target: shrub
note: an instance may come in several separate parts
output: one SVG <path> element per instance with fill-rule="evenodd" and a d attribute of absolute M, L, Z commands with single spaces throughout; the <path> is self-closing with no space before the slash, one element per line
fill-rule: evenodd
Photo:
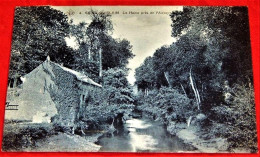
<path fill-rule="evenodd" d="M 55 134 L 53 127 L 51 124 L 43 123 L 39 124 L 9 124 L 5 125 L 3 139 L 2 147 L 3 151 L 21 151 L 26 148 L 33 147 L 35 147 L 35 141 L 44 138 L 46 138 L 46 136 L 50 136 L 54 134 Z"/>
<path fill-rule="evenodd" d="M 193 106 L 191 100 L 184 95 L 179 93 L 177 90 L 167 87 L 161 87 L 157 92 L 153 90 L 148 96 L 144 96 L 144 105 L 139 106 L 138 108 L 155 116 L 154 117 L 154 118 L 162 120 L 167 123 L 170 121 L 176 121 L 185 122 L 187 118 L 191 115 L 195 109 L 195 108 L 194 104 Z"/>
<path fill-rule="evenodd" d="M 249 148 L 253 152 L 257 152 L 257 145 L 256 122 L 256 116 L 254 98 L 254 91 L 250 82 L 248 86 L 244 85 L 235 85 L 232 91 L 233 100 L 231 101 L 229 106 L 225 105 L 215 107 L 211 110 L 215 113 L 216 118 L 215 119 L 216 122 L 223 123 L 223 125 L 218 125 L 217 132 L 215 129 L 215 134 L 227 138 L 230 144 L 230 149 L 235 148 Z"/>

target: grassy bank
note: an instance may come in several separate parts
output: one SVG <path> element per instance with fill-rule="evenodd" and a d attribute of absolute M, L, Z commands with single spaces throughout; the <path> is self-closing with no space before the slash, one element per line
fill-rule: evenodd
<path fill-rule="evenodd" d="M 50 124 L 46 123 L 39 124 L 27 123 L 29 122 L 22 123 L 18 123 L 12 122 L 14 123 L 6 123 L 4 129 L 3 139 L 2 144 L 2 150 L 5 151 L 23 151 L 29 148 L 31 148 L 31 149 L 36 147 L 36 143 L 37 141 L 42 139 L 47 138 L 56 134 L 54 127 Z"/>
<path fill-rule="evenodd" d="M 98 137 L 102 135 L 102 133 L 92 133 L 85 136 L 81 136 L 76 134 L 71 134 L 70 132 L 66 132 L 66 130 L 57 130 L 60 129 L 48 123 L 30 123 L 26 122 L 22 123 L 12 123 L 8 123 L 5 125 L 2 146 L 2 150 L 5 151 L 12 152 L 31 151 L 35 152 L 39 151 L 50 152 L 68 151 L 73 152 L 78 151 L 76 152 L 89 151 L 99 151 L 100 146 L 94 144 L 97 140 Z"/>
<path fill-rule="evenodd" d="M 120 113 L 129 114 L 133 105 L 122 104 L 120 105 L 90 105 L 86 107 L 87 112 L 88 114 L 78 122 L 74 124 L 75 128 L 74 134 L 72 134 L 72 127 L 64 125 L 59 121 L 55 121 L 55 120 L 51 123 L 31 123 L 30 121 L 26 121 L 6 120 L 5 124 L 4 131 L 2 146 L 2 151 L 80 151 L 98 151 L 100 147 L 94 144 L 99 136 L 108 131 L 113 121 Z"/>

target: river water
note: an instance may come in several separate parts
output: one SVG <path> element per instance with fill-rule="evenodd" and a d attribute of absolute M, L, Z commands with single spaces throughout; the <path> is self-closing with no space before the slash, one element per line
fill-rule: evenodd
<path fill-rule="evenodd" d="M 184 144 L 182 140 L 175 136 L 170 135 L 167 131 L 165 126 L 159 122 L 153 121 L 143 117 L 144 118 L 134 118 L 127 120 L 123 126 L 112 133 L 107 133 L 100 137 L 97 143 L 98 145 L 102 145 L 100 151 L 105 152 L 185 152 L 195 150 L 190 146 Z"/>

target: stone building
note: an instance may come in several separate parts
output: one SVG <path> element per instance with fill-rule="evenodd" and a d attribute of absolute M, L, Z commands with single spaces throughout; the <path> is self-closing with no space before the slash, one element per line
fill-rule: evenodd
<path fill-rule="evenodd" d="M 32 71 L 21 78 L 23 82 L 19 88 L 17 87 L 16 91 L 12 94 L 8 94 L 7 100 L 10 105 L 18 105 L 18 110 L 6 110 L 5 115 L 5 119 L 28 120 L 36 123 L 47 122 L 51 122 L 54 118 L 64 125 L 68 126 L 72 126 L 80 117 L 79 117 L 84 106 L 88 105 L 88 101 L 87 101 L 89 94 L 95 90 L 100 90 L 102 86 L 83 74 L 68 68 L 62 66 L 47 59 L 46 61 L 45 61 Z M 12 90 L 9 88 L 8 92 Z"/>

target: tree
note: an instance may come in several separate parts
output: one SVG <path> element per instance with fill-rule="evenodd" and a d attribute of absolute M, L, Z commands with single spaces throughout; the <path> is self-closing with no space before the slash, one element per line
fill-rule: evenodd
<path fill-rule="evenodd" d="M 73 20 L 71 20 L 70 23 L 70 37 L 74 37 L 75 40 L 73 41 L 75 42 L 77 47 L 78 47 L 78 50 L 77 50 L 75 55 L 77 56 L 74 58 L 78 60 L 74 62 L 81 62 L 81 64 L 85 65 L 87 61 L 90 61 L 90 50 L 89 39 L 86 33 L 87 27 L 87 23 L 83 22 L 81 22 L 78 24 L 73 24 Z"/>
<path fill-rule="evenodd" d="M 256 150 L 256 133 L 253 97 L 252 80 L 252 72 L 248 17 L 248 12 L 246 7 L 184 7 L 183 12 L 174 12 L 170 15 L 172 22 L 172 36 L 178 39 L 169 46 L 163 46 L 156 50 L 152 58 L 152 66 L 157 78 L 155 81 L 160 89 L 150 97 L 148 95 L 148 103 L 153 105 L 144 105 L 144 111 L 153 110 L 157 114 L 159 110 L 174 106 L 167 101 L 175 101 L 177 98 L 167 93 L 160 93 L 164 86 L 168 86 L 169 91 L 175 90 L 189 100 L 193 100 L 186 105 L 186 109 L 182 108 L 182 103 L 177 101 L 177 109 L 170 109 L 185 114 L 184 121 L 190 121 L 195 114 L 202 113 L 206 114 L 210 120 L 214 123 L 211 127 L 207 121 L 204 126 L 216 136 L 221 136 L 227 138 L 232 147 L 247 147 L 254 151 Z M 136 71 L 138 71 L 137 80 L 140 81 L 144 75 L 146 65 L 148 65 L 145 60 L 144 64 L 139 67 Z M 228 93 L 231 98 L 228 103 L 225 98 Z M 156 97 L 161 97 L 165 95 L 170 95 L 170 97 L 161 99 Z M 156 100 L 162 101 L 158 104 Z"/>
<path fill-rule="evenodd" d="M 21 76 L 30 72 L 45 60 L 48 55 L 50 56 L 51 60 L 64 65 L 69 66 L 72 61 L 72 49 L 67 47 L 64 39 L 67 35 L 68 30 L 68 26 L 67 16 L 61 12 L 50 7 L 17 7 L 15 11 L 14 26 L 13 30 L 10 71 L 9 80 L 17 80 Z"/>
<path fill-rule="evenodd" d="M 128 60 L 134 57 L 133 53 L 132 52 L 132 46 L 129 41 L 125 39 L 121 40 L 119 39 L 115 39 L 108 35 L 103 35 L 101 39 L 100 39 L 102 51 L 103 52 L 102 65 L 104 70 L 117 67 L 125 68 L 127 66 L 128 62 Z"/>
<path fill-rule="evenodd" d="M 232 86 L 232 84 L 245 81 L 248 78 L 252 79 L 252 74 L 248 23 L 247 10 L 245 7 L 184 7 L 183 12 L 173 12 L 170 16 L 172 20 L 172 36 L 177 38 L 176 42 L 169 46 L 162 46 L 161 48 L 157 49 L 153 56 L 153 69 L 156 74 L 156 81 L 157 87 L 168 86 L 177 89 L 184 94 L 186 93 L 189 98 L 196 98 L 199 94 L 202 104 L 202 110 L 208 110 L 214 105 L 218 104 L 224 101 L 222 96 L 223 84 L 227 80 Z"/>
<path fill-rule="evenodd" d="M 128 59 L 135 57 L 132 53 L 132 47 L 130 44 L 130 42 L 125 39 L 121 40 L 122 39 L 114 39 L 111 35 L 113 30 L 113 26 L 111 20 L 111 15 L 107 14 L 103 12 L 97 12 L 92 10 L 90 15 L 92 20 L 89 25 L 83 22 L 76 25 L 72 24 L 71 20 L 71 27 L 70 33 L 71 37 L 74 37 L 77 44 L 78 49 L 74 55 L 75 61 L 73 68 L 80 71 L 85 72 L 92 76 L 94 79 L 98 77 L 97 81 L 100 80 L 102 70 L 106 70 L 117 67 L 125 68 L 128 63 Z"/>
<path fill-rule="evenodd" d="M 204 110 L 210 109 L 211 105 L 218 104 L 223 101 L 223 97 L 220 96 L 222 91 L 223 83 L 226 81 L 230 82 L 230 85 L 243 81 L 247 81 L 247 78 L 252 79 L 252 75 L 251 58 L 249 36 L 248 17 L 247 8 L 245 7 L 185 7 L 182 12 L 173 12 L 170 16 L 172 20 L 172 36 L 177 37 L 176 48 L 182 50 L 182 59 L 178 62 L 174 62 L 176 66 L 172 69 L 176 70 L 169 73 L 176 78 L 182 78 L 187 81 L 187 76 L 188 68 L 193 68 L 193 76 L 200 92 L 201 92 L 203 102 L 205 103 Z M 185 89 L 187 89 L 184 84 Z"/>
<path fill-rule="evenodd" d="M 127 80 L 126 75 L 127 77 L 127 69 L 118 68 L 114 68 L 112 69 L 107 70 L 104 72 L 103 81 L 103 99 L 106 99 L 108 104 L 130 104 L 134 102 L 132 93 L 133 93 L 132 89 L 131 89 L 130 85 Z"/>
<path fill-rule="evenodd" d="M 200 39 L 207 47 L 206 53 L 204 55 L 209 66 L 215 71 L 222 71 L 226 78 L 229 82 L 234 83 L 238 81 L 245 81 L 248 77 L 252 79 L 250 44 L 249 31 L 248 16 L 248 12 L 246 7 L 185 7 L 183 13 L 176 12 L 171 13 L 171 18 L 173 22 L 172 27 L 172 36 L 179 37 L 183 35 L 182 32 L 184 32 L 190 37 L 195 36 L 199 36 Z M 181 28 L 182 30 L 177 31 L 175 30 Z"/>
<path fill-rule="evenodd" d="M 151 89 L 155 87 L 156 85 L 156 83 L 157 77 L 153 67 L 153 58 L 151 57 L 147 57 L 142 65 L 135 70 L 135 76 L 136 80 L 135 84 L 137 84 L 138 88 L 144 90 L 147 94 L 148 89 Z"/>
<path fill-rule="evenodd" d="M 103 35 L 107 35 L 109 33 L 113 30 L 113 26 L 111 20 L 111 15 L 104 12 L 97 12 L 93 10 L 91 10 L 91 16 L 92 20 L 87 29 L 87 34 L 89 38 L 90 44 L 90 52 L 89 50 L 90 56 L 89 60 L 93 59 L 92 53 L 94 53 L 94 57 L 99 61 L 99 77 L 102 77 L 102 52 L 100 39 Z"/>
<path fill-rule="evenodd" d="M 76 70 L 80 72 L 85 73 L 91 78 L 95 80 L 97 82 L 99 82 L 98 75 L 98 70 L 99 72 L 98 66 L 99 66 L 97 61 L 91 59 L 90 49 L 90 42 L 87 33 L 88 24 L 84 22 L 80 22 L 79 24 L 73 24 L 73 23 L 72 19 L 69 24 L 70 24 L 70 30 L 69 35 L 70 33 L 70 39 L 75 39 L 74 42 L 76 43 L 76 47 L 74 48 L 75 53 L 73 55 L 73 59 L 74 61 L 72 65 L 72 69 Z"/>

